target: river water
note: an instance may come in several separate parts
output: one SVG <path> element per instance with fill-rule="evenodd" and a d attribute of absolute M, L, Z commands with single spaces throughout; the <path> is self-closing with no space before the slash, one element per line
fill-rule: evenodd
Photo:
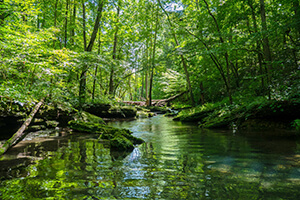
<path fill-rule="evenodd" d="M 241 133 L 232 133 L 232 131 L 212 130 L 202 130 L 194 125 L 175 122 L 171 119 L 159 115 L 148 119 L 138 119 L 133 121 L 111 122 L 111 126 L 130 129 L 136 137 L 143 138 L 146 142 L 127 154 L 120 154 L 116 152 L 111 152 L 105 143 L 98 142 L 96 135 L 73 134 L 64 136 L 60 133 L 32 140 L 24 141 L 6 154 L 0 161 L 2 168 L 0 172 L 0 199 L 119 199 L 258 199 L 300 199 L 300 139 L 286 138 L 262 137 L 263 133 L 258 133 L 254 136 L 245 136 Z M 6 170 L 4 166 L 9 166 Z"/>

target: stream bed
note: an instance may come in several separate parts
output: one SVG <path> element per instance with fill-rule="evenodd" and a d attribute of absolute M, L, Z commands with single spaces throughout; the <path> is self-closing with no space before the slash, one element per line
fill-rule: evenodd
<path fill-rule="evenodd" d="M 125 154 L 110 151 L 106 144 L 98 141 L 96 135 L 49 133 L 42 137 L 23 141 L 9 151 L 0 161 L 0 199 L 79 199 L 203 199 L 299 199 L 300 193 L 300 140 L 296 138 L 281 138 L 259 136 L 271 134 L 258 133 L 250 137 L 240 133 L 222 130 L 201 130 L 195 125 L 172 121 L 172 119 L 159 115 L 152 118 L 133 120 L 135 121 L 109 122 L 111 126 L 130 129 L 136 137 L 144 139 L 145 143 L 136 147 L 132 152 Z"/>

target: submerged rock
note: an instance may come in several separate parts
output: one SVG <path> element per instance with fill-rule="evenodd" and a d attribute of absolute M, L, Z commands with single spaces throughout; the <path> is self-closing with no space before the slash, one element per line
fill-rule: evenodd
<path fill-rule="evenodd" d="M 108 140 L 110 141 L 110 145 L 112 149 L 122 151 L 131 151 L 134 149 L 134 145 L 143 143 L 144 142 L 142 139 L 134 137 L 130 131 L 126 129 L 120 129 L 108 126 L 103 124 L 97 123 L 78 121 L 73 120 L 69 122 L 69 127 L 78 132 L 94 133 L 99 134 L 99 140 Z"/>

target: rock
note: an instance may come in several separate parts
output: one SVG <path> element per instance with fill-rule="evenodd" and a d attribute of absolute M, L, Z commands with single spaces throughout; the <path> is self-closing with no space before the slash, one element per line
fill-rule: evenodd
<path fill-rule="evenodd" d="M 131 151 L 134 149 L 134 145 L 136 144 L 140 144 L 144 142 L 142 139 L 132 136 L 130 131 L 126 129 L 120 129 L 104 125 L 104 124 L 95 123 L 79 121 L 78 121 L 73 120 L 69 122 L 70 129 L 71 128 L 76 131 L 79 132 L 91 133 L 100 134 L 99 139 L 100 140 L 108 140 L 110 141 L 110 145 L 112 149 L 120 151 Z"/>
<path fill-rule="evenodd" d="M 142 118 L 147 118 L 155 116 L 155 114 L 151 112 L 138 111 L 137 113 L 137 117 Z"/>
<path fill-rule="evenodd" d="M 84 111 L 86 111 L 92 114 L 102 118 L 133 118 L 136 116 L 137 112 L 137 110 L 132 106 L 111 106 L 108 104 L 90 104 L 92 105 L 87 105 L 84 107 Z"/>
<path fill-rule="evenodd" d="M 69 121 L 72 120 L 77 111 L 78 110 L 72 109 L 74 108 L 69 107 L 59 104 L 44 104 L 40 109 L 36 116 L 37 118 L 41 118 L 45 120 L 46 121 L 55 121 L 59 122 L 59 126 L 61 127 L 65 127 L 67 126 Z"/>
<path fill-rule="evenodd" d="M 107 112 L 111 107 L 111 105 L 110 104 L 94 103 L 92 104 L 85 104 L 83 108 L 83 110 L 88 112 L 97 116 L 99 116 L 98 114 L 103 112 Z"/>
<path fill-rule="evenodd" d="M 99 117 L 88 112 L 82 111 L 79 112 L 74 115 L 74 119 L 80 121 L 93 123 L 100 124 L 105 124 L 105 123 L 102 118 Z"/>

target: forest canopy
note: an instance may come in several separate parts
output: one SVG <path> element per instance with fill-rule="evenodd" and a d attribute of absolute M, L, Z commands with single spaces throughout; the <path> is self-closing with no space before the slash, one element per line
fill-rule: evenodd
<path fill-rule="evenodd" d="M 49 94 L 53 101 L 66 102 L 75 105 L 91 102 L 123 101 L 128 100 L 141 101 L 166 98 L 187 91 L 186 96 L 180 100 L 193 106 L 210 102 L 225 101 L 230 104 L 250 100 L 257 97 L 268 99 L 282 100 L 299 95 L 300 87 L 299 75 L 300 67 L 299 55 L 300 51 L 300 8 L 298 0 L 243 0 L 239 1 L 215 0 L 211 1 L 203 0 L 189 1 L 183 0 L 63 0 L 1 0 L 0 5 L 0 96 L 9 97 L 21 102 L 40 99 Z"/>

